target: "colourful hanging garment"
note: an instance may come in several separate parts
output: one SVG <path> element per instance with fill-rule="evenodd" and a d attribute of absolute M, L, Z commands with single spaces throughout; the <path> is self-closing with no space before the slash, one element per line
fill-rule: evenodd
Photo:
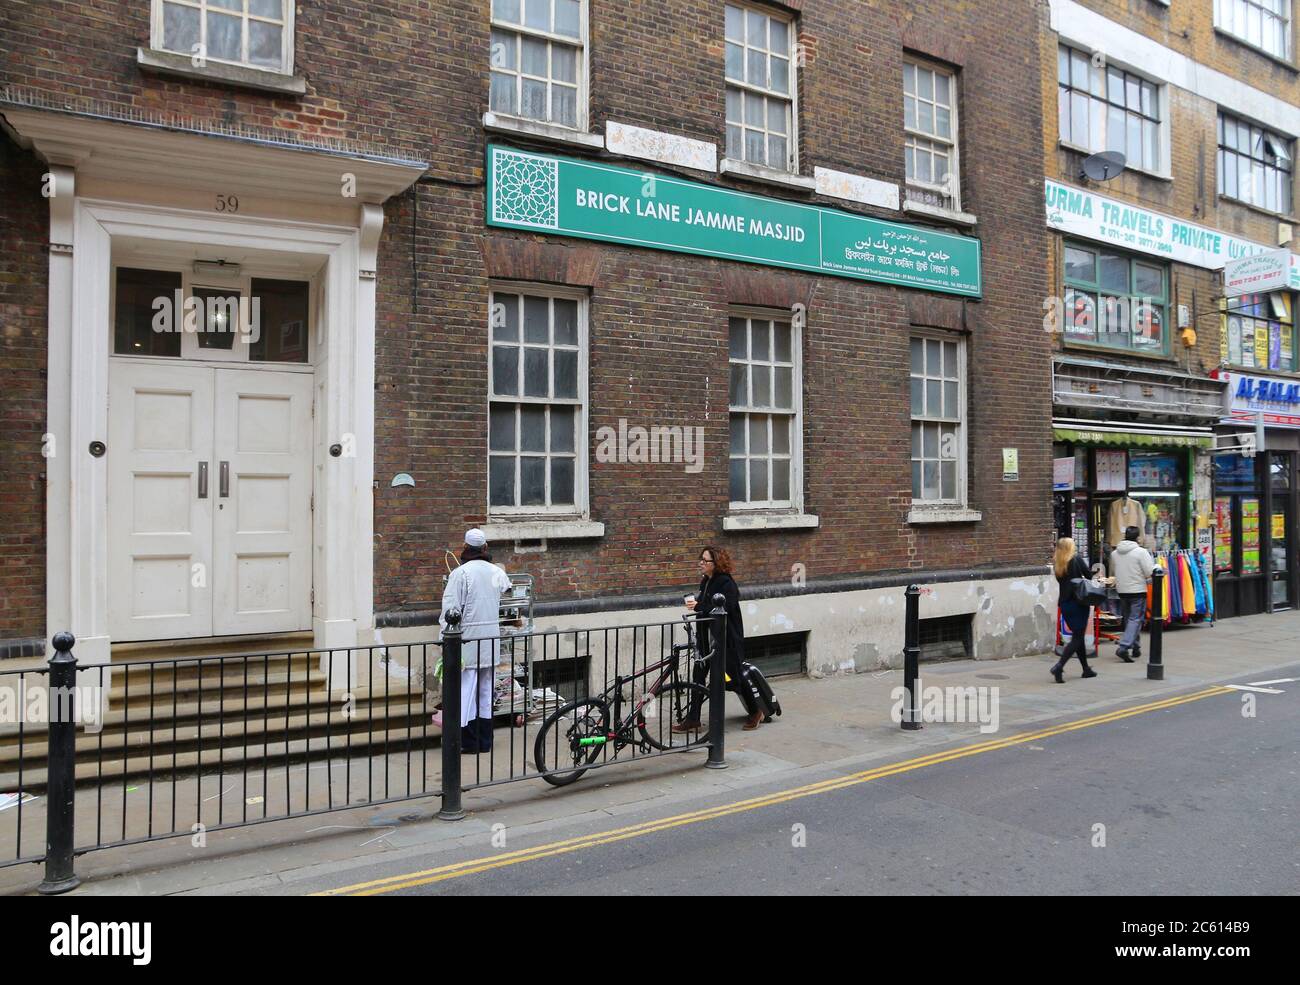
<path fill-rule="evenodd" d="M 1199 617 L 1207 614 L 1205 602 L 1204 587 L 1201 577 L 1198 561 L 1200 556 L 1194 551 L 1188 554 L 1188 570 L 1192 585 L 1193 594 L 1195 602 L 1195 612 Z"/>
<path fill-rule="evenodd" d="M 1188 618 L 1196 614 L 1199 610 L 1196 599 L 1196 590 L 1192 572 L 1191 560 L 1184 551 L 1180 556 L 1180 565 L 1185 613 Z"/>
<path fill-rule="evenodd" d="M 1185 614 L 1182 603 L 1181 580 L 1178 562 L 1178 554 L 1169 554 L 1169 565 L 1166 569 L 1166 583 L 1169 587 L 1170 603 L 1168 611 L 1170 622 L 1181 620 Z"/>
<path fill-rule="evenodd" d="M 1212 622 L 1215 617 L 1215 611 L 1212 575 L 1202 556 L 1198 552 L 1197 559 L 1197 566 L 1202 581 L 1205 598 L 1206 614 Z"/>
<path fill-rule="evenodd" d="M 1188 615 L 1189 607 L 1185 593 L 1182 578 L 1181 554 L 1175 553 L 1171 557 L 1173 583 L 1172 590 L 1177 596 L 1177 601 L 1175 605 L 1177 618 L 1184 621 Z"/>
<path fill-rule="evenodd" d="M 1170 614 L 1173 610 L 1173 590 L 1170 586 L 1171 579 L 1169 576 L 1169 555 L 1165 555 L 1160 567 L 1165 569 L 1165 624 L 1169 625 L 1170 620 L 1174 618 Z"/>

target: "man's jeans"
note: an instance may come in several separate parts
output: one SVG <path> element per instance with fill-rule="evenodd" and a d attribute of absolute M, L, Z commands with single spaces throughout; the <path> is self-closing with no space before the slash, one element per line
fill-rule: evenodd
<path fill-rule="evenodd" d="M 1126 594 L 1120 594 L 1120 614 L 1123 621 L 1123 629 L 1119 647 L 1130 651 L 1138 648 L 1140 641 L 1140 633 L 1145 617 L 1147 599 L 1145 593 L 1137 594 Z"/>

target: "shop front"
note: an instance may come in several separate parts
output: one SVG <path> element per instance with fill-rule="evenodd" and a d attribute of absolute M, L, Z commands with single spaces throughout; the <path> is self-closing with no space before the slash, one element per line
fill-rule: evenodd
<path fill-rule="evenodd" d="M 1193 489 L 1198 457 L 1207 454 L 1214 440 L 1208 429 L 1166 429 L 1095 425 L 1058 419 L 1054 424 L 1054 457 L 1058 463 L 1054 495 L 1057 536 L 1071 536 L 1089 565 L 1105 564 L 1129 525 L 1141 529 L 1141 543 L 1155 554 L 1196 548 Z"/>
<path fill-rule="evenodd" d="M 1247 615 L 1291 609 L 1297 605 L 1300 562 L 1300 405 L 1300 381 L 1224 371 L 1219 374 L 1228 384 L 1219 444 L 1250 446 L 1251 439 L 1262 434 L 1264 447 L 1255 447 L 1253 456 L 1235 450 L 1214 456 L 1213 516 L 1216 607 L 1222 616 Z"/>

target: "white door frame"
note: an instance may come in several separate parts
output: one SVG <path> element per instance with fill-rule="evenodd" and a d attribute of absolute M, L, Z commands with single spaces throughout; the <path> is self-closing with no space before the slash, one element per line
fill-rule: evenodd
<path fill-rule="evenodd" d="M 107 442 L 111 254 L 114 237 L 261 249 L 320 257 L 326 261 L 316 328 L 315 384 L 319 395 L 314 438 L 314 647 L 353 647 L 373 629 L 373 434 L 376 253 L 384 214 L 377 204 L 360 204 L 356 227 L 237 216 L 75 197 L 75 169 L 54 165 L 59 201 L 51 200 L 51 221 L 48 400 L 52 452 L 47 473 L 47 623 L 51 634 L 67 627 L 77 636 L 76 655 L 82 665 L 109 661 L 107 465 L 115 449 L 98 458 L 90 453 L 91 442 Z M 345 454 L 334 458 L 328 451 L 331 445 L 342 444 Z"/>

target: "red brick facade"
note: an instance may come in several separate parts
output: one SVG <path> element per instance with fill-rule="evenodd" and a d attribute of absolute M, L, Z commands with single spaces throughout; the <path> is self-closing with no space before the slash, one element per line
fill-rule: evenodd
<path fill-rule="evenodd" d="M 308 83 L 305 97 L 277 95 L 148 74 L 136 65 L 135 48 L 150 43 L 147 0 L 114 0 L 96 5 L 10 2 L 0 26 L 0 47 L 10 52 L 0 80 L 52 95 L 97 98 L 106 112 L 163 111 L 204 123 L 284 132 L 308 142 L 337 136 L 431 162 L 427 178 L 387 204 L 377 280 L 375 610 L 438 605 L 444 550 L 487 514 L 488 278 L 565 284 L 589 289 L 589 442 L 602 424 L 702 425 L 705 436 L 704 470 L 691 476 L 678 465 L 589 464 L 590 515 L 606 527 L 601 539 L 550 542 L 547 552 L 512 559 L 508 543 L 498 545 L 499 559 L 538 576 L 538 595 L 550 601 L 660 591 L 693 581 L 698 545 L 713 541 L 733 551 L 741 584 L 789 582 L 792 564 L 804 564 L 808 578 L 1044 564 L 1050 547 L 1050 350 L 1040 311 L 1050 252 L 1043 214 L 1039 10 L 1034 2 L 866 5 L 848 0 L 790 2 L 805 56 L 798 80 L 799 172 L 828 167 L 891 182 L 903 182 L 902 61 L 906 49 L 959 69 L 962 204 L 983 244 L 983 300 L 967 302 L 916 291 L 675 254 L 486 229 L 483 215 L 489 32 L 489 0 L 360 4 L 323 0 L 298 2 L 295 69 Z M 40 453 L 46 220 L 37 159 L 6 142 L 0 161 L 0 305 L 4 387 L 0 397 L 0 639 L 42 635 L 43 502 Z M 817 530 L 722 533 L 727 504 L 727 315 L 729 304 L 785 306 L 807 305 L 803 347 L 804 510 L 821 518 Z M 724 145 L 723 3 L 700 0 L 590 0 L 590 131 L 601 134 L 610 120 Z M 968 333 L 968 501 L 984 518 L 960 524 L 910 525 L 908 342 L 910 324 Z M 637 162 L 614 162 L 921 225 L 925 218 Z M 1020 479 L 1003 482 L 1001 450 L 1019 448 Z M 581 156 L 575 148 L 495 138 L 544 151 Z M 397 471 L 415 476 L 415 488 L 388 485 Z"/>

